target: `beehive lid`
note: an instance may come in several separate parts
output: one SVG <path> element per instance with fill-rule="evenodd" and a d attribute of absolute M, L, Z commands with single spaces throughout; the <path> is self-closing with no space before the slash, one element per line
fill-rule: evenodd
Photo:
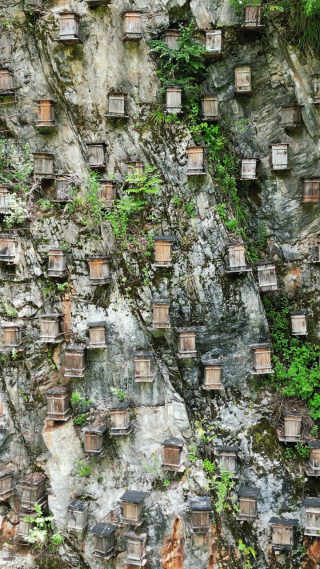
<path fill-rule="evenodd" d="M 154 235 L 153 238 L 156 242 L 157 241 L 159 240 L 172 242 L 175 241 L 175 236 L 169 235 Z"/>
<path fill-rule="evenodd" d="M 206 96 L 218 96 L 218 92 L 206 92 L 202 94 L 201 97 L 202 98 Z"/>
<path fill-rule="evenodd" d="M 91 425 L 87 425 L 81 430 L 84 432 L 90 432 L 98 434 L 103 434 L 107 429 L 108 428 L 104 425 L 97 427 Z"/>
<path fill-rule="evenodd" d="M 85 349 L 85 345 L 81 344 L 70 344 L 66 346 L 65 351 L 65 352 L 70 351 L 74 352 L 73 351 L 81 353 L 84 352 Z"/>
<path fill-rule="evenodd" d="M 123 11 L 122 11 L 120 15 L 121 15 L 122 19 L 126 14 L 131 13 L 136 13 L 140 14 L 143 12 L 140 10 L 128 9 Z"/>
<path fill-rule="evenodd" d="M 44 96 L 40 98 L 36 99 L 36 102 L 41 102 L 46 101 L 55 102 L 55 99 L 50 95 L 46 96 Z"/>
<path fill-rule="evenodd" d="M 133 532 L 129 532 L 125 534 L 125 537 L 129 538 L 129 539 L 142 542 L 146 541 L 147 537 L 147 534 L 145 533 L 139 535 Z"/>
<path fill-rule="evenodd" d="M 188 150 L 200 148 L 206 148 L 206 146 L 204 145 L 192 145 L 194 146 L 190 146 L 185 149 Z"/>
<path fill-rule="evenodd" d="M 22 323 L 13 323 L 15 322 L 11 323 L 4 322 L 0 325 L 4 328 L 8 328 L 6 327 L 13 328 L 11 327 L 18 328 L 22 328 Z"/>
<path fill-rule="evenodd" d="M 98 141 L 94 142 L 90 141 L 88 141 L 84 143 L 88 146 L 92 145 L 94 146 L 103 145 L 107 145 L 107 142 L 105 141 Z"/>
<path fill-rule="evenodd" d="M 271 525 L 280 525 L 286 527 L 297 527 L 299 522 L 299 520 L 297 519 L 289 519 L 289 520 L 282 518 L 275 517 L 271 517 L 268 523 Z"/>
<path fill-rule="evenodd" d="M 320 498 L 312 497 L 308 497 L 304 499 L 303 505 L 306 507 L 313 507 L 320 508 Z"/>
<path fill-rule="evenodd" d="M 7 238 L 13 239 L 17 239 L 17 235 L 13 234 L 0 234 L 0 238 L 4 238 L 9 239 Z"/>
<path fill-rule="evenodd" d="M 189 501 L 191 510 L 196 511 L 212 511 L 211 500 L 209 497 L 193 497 L 189 499 Z"/>
<path fill-rule="evenodd" d="M 295 103 L 297 104 L 283 105 L 282 104 L 281 109 L 287 109 L 300 107 L 298 108 L 301 108 L 305 106 L 300 104 Z"/>
<path fill-rule="evenodd" d="M 21 483 L 25 484 L 36 485 L 37 485 L 45 480 L 46 480 L 46 476 L 44 474 L 37 472 L 33 472 L 35 473 L 31 473 L 25 476 L 21 479 Z"/>
<path fill-rule="evenodd" d="M 111 524 L 101 523 L 97 523 L 91 530 L 92 533 L 95 534 L 106 537 L 110 536 L 113 533 L 118 529 L 118 526 Z"/>
<path fill-rule="evenodd" d="M 185 441 L 179 438 L 173 437 L 165 440 L 162 444 L 162 446 L 176 447 L 183 448 Z"/>
<path fill-rule="evenodd" d="M 57 386 L 52 388 L 46 391 L 46 394 L 55 395 L 60 395 L 65 394 L 69 391 L 69 387 L 65 386 Z"/>
<path fill-rule="evenodd" d="M 320 448 L 320 441 L 309 441 L 308 444 L 310 448 Z"/>
<path fill-rule="evenodd" d="M 233 69 L 235 69 L 239 67 L 250 67 L 248 68 L 252 69 L 252 66 L 247 63 L 237 63 L 239 64 L 235 64 L 233 67 Z"/>
<path fill-rule="evenodd" d="M 158 299 L 154 298 L 152 299 L 154 304 L 161 304 L 168 305 L 170 304 L 170 300 L 168 299 Z"/>
<path fill-rule="evenodd" d="M 147 494 L 147 492 L 136 491 L 132 490 L 133 491 L 127 490 L 120 498 L 121 501 L 129 502 L 133 503 L 138 504 L 143 501 Z"/>
<path fill-rule="evenodd" d="M 117 183 L 118 180 L 113 179 L 109 178 L 99 178 L 98 181 L 98 183 L 108 182 Z"/>
<path fill-rule="evenodd" d="M 104 259 L 109 260 L 109 257 L 105 255 L 94 255 L 96 256 L 91 256 L 87 257 L 87 260 Z"/>
<path fill-rule="evenodd" d="M 50 245 L 49 248 L 49 252 L 53 250 L 56 251 L 60 251 L 65 252 L 65 249 L 64 249 L 60 247 L 56 247 L 52 245 Z"/>
<path fill-rule="evenodd" d="M 244 243 L 242 242 L 238 242 L 234 243 L 230 243 L 225 245 L 226 249 L 227 248 L 235 247 L 240 245 L 244 245 Z"/>
<path fill-rule="evenodd" d="M 4 467 L 0 467 L 0 479 L 6 477 L 6 476 L 14 474 L 14 470 L 11 468 L 7 466 L 2 466 Z"/>
<path fill-rule="evenodd" d="M 238 490 L 238 495 L 241 497 L 251 497 L 256 498 L 258 497 L 260 493 L 260 489 L 255 487 L 247 486 L 240 486 Z"/>
<path fill-rule="evenodd" d="M 95 322 L 88 322 L 87 325 L 88 328 L 92 328 L 100 326 L 102 326 L 106 327 L 107 324 L 106 321 L 99 321 Z"/>
<path fill-rule="evenodd" d="M 177 326 L 176 330 L 178 333 L 185 332 L 196 332 L 197 328 L 195 327 L 184 327 L 178 328 Z"/>
<path fill-rule="evenodd" d="M 251 344 L 248 346 L 252 349 L 265 348 L 271 348 L 271 344 L 267 343 L 262 343 L 258 344 Z"/>
<path fill-rule="evenodd" d="M 151 352 L 140 350 L 138 350 L 134 352 L 134 356 L 137 357 L 151 357 L 153 356 L 153 352 L 149 351 Z"/>
<path fill-rule="evenodd" d="M 72 14 L 80 18 L 80 17 L 79 13 L 73 10 L 63 10 L 63 11 L 58 13 L 59 15 L 63 15 Z"/>
<path fill-rule="evenodd" d="M 83 512 L 84 511 L 88 508 L 88 503 L 85 502 L 77 499 L 76 499 L 71 502 L 70 502 L 68 506 L 68 510 L 75 510 Z"/>
<path fill-rule="evenodd" d="M 303 309 L 302 310 L 298 310 L 290 311 L 290 315 L 307 315 L 308 313 L 308 311 Z"/>
<path fill-rule="evenodd" d="M 62 317 L 60 314 L 40 314 L 40 318 L 45 318 L 58 319 Z"/>
<path fill-rule="evenodd" d="M 237 446 L 233 446 L 217 445 L 216 448 L 219 451 L 233 452 L 237 453 L 239 451 L 239 447 Z"/>
<path fill-rule="evenodd" d="M 112 410 L 126 410 L 129 406 L 130 405 L 129 401 L 123 401 L 121 402 L 115 403 L 110 406 L 109 409 Z"/>
<path fill-rule="evenodd" d="M 274 260 L 264 260 L 262 261 L 257 261 L 256 264 L 258 266 L 270 265 L 271 264 L 275 266 L 275 264 Z"/>
<path fill-rule="evenodd" d="M 282 412 L 282 415 L 286 417 L 287 416 L 289 416 L 302 417 L 301 413 L 294 411 L 292 411 L 284 409 Z"/>
<path fill-rule="evenodd" d="M 56 156 L 52 153 L 46 152 L 34 152 L 33 155 L 36 156 L 49 156 L 53 157 Z"/>
<path fill-rule="evenodd" d="M 289 146 L 289 143 L 279 142 L 275 142 L 267 146 L 270 148 L 272 148 L 274 146 Z"/>
<path fill-rule="evenodd" d="M 204 356 L 202 359 L 201 357 L 201 361 L 204 366 L 215 365 L 219 366 L 223 366 L 224 365 L 224 361 L 219 358 L 206 359 Z"/>

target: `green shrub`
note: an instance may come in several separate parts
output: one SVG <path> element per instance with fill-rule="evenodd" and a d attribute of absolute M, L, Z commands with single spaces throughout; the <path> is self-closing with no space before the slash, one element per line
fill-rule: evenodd
<path fill-rule="evenodd" d="M 85 462 L 79 461 L 77 463 L 77 472 L 79 476 L 84 477 L 89 477 L 92 472 L 92 467 L 88 464 L 83 463 Z"/>

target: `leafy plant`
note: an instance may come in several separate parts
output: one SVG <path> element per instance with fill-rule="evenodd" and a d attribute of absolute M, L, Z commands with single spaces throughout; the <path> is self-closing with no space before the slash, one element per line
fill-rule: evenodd
<path fill-rule="evenodd" d="M 195 429 L 197 437 L 201 439 L 203 442 L 208 443 L 212 442 L 216 437 L 212 432 L 215 428 L 216 427 L 212 426 L 206 429 L 203 426 L 204 421 L 202 420 L 200 421 L 195 421 L 195 425 L 196 429 Z"/>
<path fill-rule="evenodd" d="M 77 464 L 77 472 L 79 476 L 84 477 L 89 477 L 92 472 L 92 467 L 88 464 L 87 464 L 82 461 L 78 461 Z"/>
<path fill-rule="evenodd" d="M 88 399 L 88 400 L 78 392 L 76 391 L 71 394 L 71 403 L 74 410 L 76 412 L 80 409 L 86 408 L 90 406 L 93 402 L 93 400 L 92 399 Z"/>
<path fill-rule="evenodd" d="M 191 445 L 189 446 L 188 459 L 192 462 L 196 462 L 197 458 L 196 453 L 196 447 L 195 445 Z"/>
<path fill-rule="evenodd" d="M 34 524 L 34 526 L 29 530 L 29 534 L 26 538 L 29 543 L 33 544 L 35 548 L 40 549 L 49 544 L 54 545 L 59 545 L 62 543 L 63 539 L 62 535 L 58 532 L 51 535 L 52 530 L 54 529 L 53 523 L 53 516 L 44 516 L 41 507 L 38 505 L 36 503 L 34 507 L 37 514 L 37 518 L 29 517 L 24 518 L 24 521 Z"/>
<path fill-rule="evenodd" d="M 127 393 L 124 391 L 123 390 L 112 387 L 111 386 L 111 390 L 113 394 L 117 397 L 120 402 L 121 402 L 127 399 L 128 397 Z"/>
<path fill-rule="evenodd" d="M 76 425 L 81 425 L 87 422 L 87 415 L 85 414 L 81 414 L 73 418 L 73 423 Z"/>
<path fill-rule="evenodd" d="M 243 542 L 240 538 L 239 540 L 238 545 L 238 549 L 241 553 L 242 552 L 245 557 L 245 562 L 244 569 L 252 569 L 252 565 L 250 561 L 249 556 L 251 556 L 255 557 L 256 556 L 256 552 L 253 547 L 247 546 Z"/>
<path fill-rule="evenodd" d="M 185 202 L 184 205 L 184 210 L 187 215 L 192 218 L 195 217 L 195 207 L 193 203 L 191 202 Z"/>
<path fill-rule="evenodd" d="M 316 424 L 312 429 L 310 433 L 312 437 L 317 437 L 318 435 L 318 427 Z"/>
<path fill-rule="evenodd" d="M 215 505 L 216 512 L 219 513 L 225 508 L 227 498 L 230 492 L 234 485 L 234 482 L 232 478 L 232 473 L 226 471 L 220 468 L 220 476 L 212 474 L 217 470 L 217 466 L 206 458 L 203 462 L 203 468 L 207 475 L 207 489 L 215 491 L 217 498 Z"/>
<path fill-rule="evenodd" d="M 11 317 L 15 317 L 18 315 L 18 311 L 14 308 L 8 303 L 3 303 L 3 307 L 7 316 L 11 318 Z"/>
<path fill-rule="evenodd" d="M 277 390 L 282 392 L 285 397 L 297 397 L 307 401 L 310 408 L 310 415 L 315 419 L 320 418 L 320 365 L 319 361 L 320 347 L 310 342 L 304 341 L 296 337 L 292 337 L 289 318 L 290 309 L 288 299 L 286 295 L 282 294 L 278 300 L 271 301 L 270 298 L 264 297 L 263 300 L 267 316 L 271 330 L 271 338 L 273 342 L 274 353 L 273 360 L 275 373 L 267 381 L 271 381 Z"/>

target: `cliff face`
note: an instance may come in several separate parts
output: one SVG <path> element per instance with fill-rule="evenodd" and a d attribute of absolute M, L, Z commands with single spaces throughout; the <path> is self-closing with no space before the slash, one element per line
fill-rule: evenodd
<path fill-rule="evenodd" d="M 319 114 L 312 102 L 311 74 L 316 71 L 318 62 L 301 56 L 295 48 L 287 45 L 271 22 L 261 34 L 244 32 L 229 2 L 138 2 L 134 8 L 141 10 L 143 39 L 137 44 L 122 42 L 122 11 L 131 8 L 118 3 L 91 11 L 84 0 L 67 4 L 60 0 L 45 2 L 45 11 L 36 17 L 8 4 L 5 8 L 14 20 L 14 29 L 1 33 L 2 52 L 9 55 L 17 89 L 15 106 L 1 107 L 2 129 L 20 145 L 29 144 L 32 152 L 53 152 L 56 174 L 73 174 L 79 197 L 84 194 L 84 177 L 88 166 L 87 141 L 107 141 L 105 175 L 116 177 L 121 194 L 129 160 L 140 160 L 157 168 L 165 181 L 159 193 L 150 197 L 155 221 L 141 220 L 139 243 L 122 249 L 107 220 L 97 227 L 83 225 L 80 214 L 58 206 L 38 208 L 37 199 L 54 199 L 54 187 L 50 180 L 38 185 L 30 215 L 18 229 L 16 268 L 1 264 L 1 301 L 17 310 L 16 320 L 23 323 L 23 353 L 2 358 L 0 462 L 13 468 L 16 494 L 0 505 L 3 535 L 0 562 L 4 567 L 87 567 L 98 569 L 105 562 L 93 557 L 93 533 L 77 537 L 67 533 L 67 505 L 76 498 L 89 503 L 89 530 L 100 521 L 114 522 L 122 527 L 117 536 L 117 555 L 107 562 L 110 568 L 119 569 L 125 565 L 127 540 L 119 516 L 120 498 L 127 489 L 147 492 L 144 525 L 138 529 L 147 533 L 148 567 L 158 569 L 216 569 L 222 567 L 283 567 L 287 568 L 316 567 L 320 553 L 316 537 L 303 542 L 304 496 L 318 496 L 319 486 L 304 475 L 304 461 L 290 461 L 277 437 L 282 400 L 270 385 L 253 380 L 253 353 L 249 345 L 270 342 L 269 330 L 255 271 L 228 276 L 226 245 L 232 238 L 216 209 L 218 189 L 209 172 L 198 180 L 187 178 L 186 148 L 195 144 L 186 124 L 155 124 L 147 120 L 161 86 L 147 40 L 184 18 L 193 19 L 199 29 L 224 26 L 224 58 L 209 63 L 201 92 L 219 92 L 220 124 L 228 126 L 230 144 L 238 157 L 259 156 L 258 181 L 239 184 L 250 212 L 250 226 L 253 234 L 262 223 L 267 234 L 262 257 L 276 261 L 278 286 L 298 308 L 308 308 L 315 342 L 320 337 L 317 311 L 319 268 L 309 262 L 314 253 L 319 225 L 319 204 L 301 205 L 301 177 L 318 176 Z M 106 432 L 104 457 L 90 460 L 84 454 L 82 426 L 67 422 L 48 422 L 45 391 L 59 383 L 91 400 L 85 422 L 106 417 L 113 397 L 112 388 L 125 391 L 130 399 L 133 430 L 128 436 L 110 437 L 110 426 Z M 44 556 L 17 541 L 21 477 L 35 469 L 47 476 L 48 503 L 56 528 L 64 537 L 63 543 Z M 238 446 L 238 475 L 220 514 L 215 511 L 217 491 L 211 491 L 213 509 L 209 533 L 196 535 L 191 530 L 189 497 L 209 495 L 202 459 L 211 459 L 214 445 Z M 69 340 L 86 342 L 88 322 L 106 322 L 106 349 L 87 350 L 87 370 L 84 378 L 65 378 L 65 346 Z M 273 515 L 298 520 L 292 552 L 272 553 L 270 519 Z M 171 436 L 185 440 L 185 473 L 163 475 L 160 462 L 163 441 Z M 175 235 L 172 269 L 155 269 L 153 251 L 146 256 L 148 233 Z M 55 41 L 59 33 L 58 12 L 71 7 L 79 13 L 81 45 L 67 46 Z M 252 523 L 236 521 L 237 487 L 248 486 L 260 488 L 256 517 Z M 68 288 L 59 287 L 47 276 L 48 246 L 62 246 L 67 254 Z M 62 314 L 63 342 L 52 346 L 40 343 L 39 314 Z M 87 258 L 94 255 L 110 256 L 111 283 L 96 288 L 90 285 Z M 36 101 L 49 96 L 55 100 L 56 126 L 51 133 L 41 133 L 36 127 Z M 223 390 L 203 391 L 203 359 L 223 359 Z M 134 352 L 145 349 L 153 351 L 153 383 L 134 382 Z M 252 66 L 252 98 L 234 97 L 234 65 L 243 63 Z M 108 94 L 114 91 L 128 93 L 128 121 L 107 121 Z M 302 105 L 303 127 L 289 132 L 280 125 L 279 108 L 294 101 Z M 152 325 L 152 298 L 170 298 L 170 330 L 155 330 Z M 178 359 L 178 327 L 195 327 L 197 358 Z M 269 145 L 274 142 L 288 143 L 289 172 L 278 174 L 271 171 Z M 255 549 L 256 557 L 238 552 L 239 539 Z M 195 215 L 189 216 L 183 204 L 193 202 Z M 81 475 L 81 466 L 90 465 L 87 476 Z M 8 321 L 8 312 L 2 309 L 1 320 Z M 310 418 L 305 420 L 310 434 L 313 424 Z M 199 439 L 199 423 L 207 433 Z M 216 435 L 214 441 L 205 442 L 210 433 Z"/>

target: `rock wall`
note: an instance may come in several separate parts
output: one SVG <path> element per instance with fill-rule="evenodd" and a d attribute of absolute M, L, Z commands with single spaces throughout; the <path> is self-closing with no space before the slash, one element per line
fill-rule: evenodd
<path fill-rule="evenodd" d="M 216 187 L 209 174 L 195 183 L 186 175 L 186 147 L 195 144 L 186 126 L 166 124 L 152 128 L 144 121 L 149 108 L 155 103 L 160 84 L 146 40 L 188 15 L 200 29 L 224 26 L 224 57 L 210 64 L 203 91 L 218 91 L 222 125 L 228 122 L 237 156 L 259 156 L 258 181 L 247 184 L 244 189 L 254 228 L 262 220 L 267 232 L 266 258 L 276 260 L 279 287 L 293 298 L 318 298 L 319 268 L 309 262 L 319 230 L 319 204 L 307 208 L 301 205 L 301 177 L 318 174 L 319 114 L 312 102 L 310 74 L 317 70 L 317 62 L 300 56 L 296 48 L 286 45 L 271 23 L 262 34 L 246 34 L 229 2 L 137 2 L 134 7 L 142 11 L 143 40 L 138 44 L 123 43 L 121 12 L 131 8 L 119 2 L 91 11 L 85 1 L 50 0 L 39 16 L 28 15 L 16 5 L 7 8 L 15 20 L 15 29 L 1 35 L 1 45 L 11 49 L 17 91 L 15 113 L 2 122 L 20 144 L 29 143 L 32 152 L 52 152 L 55 156 L 55 173 L 77 174 L 80 196 L 88 163 L 86 142 L 106 140 L 106 172 L 121 183 L 127 174 L 126 161 L 138 159 L 157 167 L 165 179 L 162 191 L 152 197 L 156 221 L 144 231 L 175 235 L 172 270 L 155 269 L 153 259 L 136 250 L 122 250 L 105 221 L 95 235 L 64 207 L 50 209 L 45 213 L 35 210 L 18 231 L 18 248 L 15 268 L 1 264 L 1 301 L 13 304 L 23 325 L 23 352 L 15 358 L 2 357 L 1 398 L 0 461 L 13 468 L 16 494 L 0 506 L 2 532 L 1 567 L 87 567 L 97 569 L 106 563 L 92 556 L 94 538 L 90 532 L 82 538 L 67 533 L 67 504 L 77 497 L 89 503 L 89 529 L 101 520 L 114 521 L 122 526 L 117 536 L 117 555 L 107 562 L 111 569 L 125 566 L 126 538 L 119 516 L 119 498 L 127 489 L 147 492 L 143 529 L 147 534 L 148 567 L 156 569 L 215 569 L 222 567 L 243 567 L 246 561 L 238 550 L 240 538 L 257 551 L 252 567 L 316 567 L 320 553 L 317 539 L 303 540 L 304 515 L 303 497 L 318 495 L 318 485 L 305 477 L 303 467 L 286 459 L 284 448 L 277 440 L 274 418 L 274 393 L 267 385 L 257 390 L 252 382 L 253 355 L 249 345 L 271 341 L 255 271 L 236 276 L 226 274 L 228 232 L 216 210 Z M 215 444 L 237 445 L 239 470 L 230 504 L 237 502 L 236 490 L 241 484 L 260 488 L 257 515 L 252 523 L 239 523 L 230 505 L 211 516 L 211 532 L 205 535 L 192 533 L 188 497 L 209 495 L 200 457 L 193 463 L 187 456 L 193 444 L 203 448 L 196 435 L 195 420 L 214 427 Z M 111 388 L 127 390 L 132 406 L 133 433 L 123 437 L 105 436 L 105 457 L 98 459 L 85 459 L 82 428 L 69 422 L 48 423 L 45 390 L 58 384 L 67 385 L 93 401 L 88 419 L 107 414 L 113 396 Z M 34 470 L 46 473 L 49 508 L 64 539 L 51 558 L 17 542 L 20 477 Z M 66 342 L 72 339 L 87 341 L 87 322 L 106 321 L 106 349 L 87 351 L 88 366 L 84 379 L 64 378 Z M 186 472 L 168 477 L 168 487 L 161 482 L 154 457 L 161 457 L 162 442 L 170 436 L 184 439 Z M 272 553 L 269 518 L 279 516 L 299 519 L 292 552 Z M 47 276 L 48 245 L 66 247 L 69 289 L 60 291 Z M 66 46 L 56 41 L 59 32 L 58 13 L 67 7 L 79 12 L 81 45 Z M 62 313 L 64 341 L 52 347 L 39 343 L 39 314 Z M 91 287 L 86 257 L 99 254 L 111 256 L 111 285 Z M 36 127 L 36 101 L 49 95 L 55 99 L 56 127 L 51 134 L 41 134 Z M 204 391 L 202 358 L 224 358 L 222 392 Z M 134 382 L 134 351 L 148 348 L 154 352 L 154 383 Z M 179 361 L 177 354 L 177 326 L 195 326 L 198 358 Z M 279 107 L 295 101 L 303 105 L 303 128 L 290 134 L 279 125 Z M 108 93 L 114 90 L 128 93 L 128 122 L 106 120 Z M 252 98 L 234 97 L 234 65 L 244 62 L 252 66 Z M 269 143 L 288 142 L 290 172 L 278 175 L 271 171 Z M 171 329 L 152 329 L 152 298 L 170 298 Z M 190 219 L 174 202 L 174 197 L 195 202 L 196 216 Z M 44 181 L 37 197 L 51 198 L 55 189 Z M 92 466 L 89 476 L 79 476 L 79 463 Z M 318 313 L 314 310 L 315 337 L 319 337 Z M 218 499 L 213 491 L 212 504 Z"/>

